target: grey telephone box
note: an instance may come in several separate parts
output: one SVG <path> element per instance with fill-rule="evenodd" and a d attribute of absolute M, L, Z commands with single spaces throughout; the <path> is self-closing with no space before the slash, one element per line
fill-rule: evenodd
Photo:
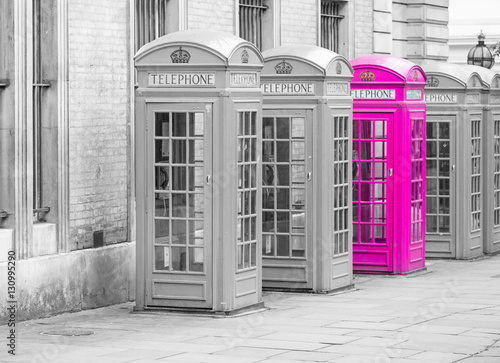
<path fill-rule="evenodd" d="M 425 92 L 425 100 L 427 104 L 427 193 L 426 226 L 426 257 L 434 257 L 464 259 L 477 257 L 483 254 L 483 225 L 484 217 L 483 194 L 483 131 L 483 107 L 481 103 L 481 95 L 483 87 L 481 76 L 470 67 L 443 62 L 424 61 L 421 65 L 428 77 Z"/>
<path fill-rule="evenodd" d="M 274 289 L 303 290 L 319 292 L 345 288 L 352 285 L 352 278 L 351 155 L 352 98 L 350 94 L 350 83 L 353 71 L 348 61 L 338 54 L 316 46 L 294 45 L 274 48 L 263 53 L 265 64 L 262 73 L 263 111 L 262 142 L 263 186 L 263 219 L 262 223 L 263 287 Z"/>
<path fill-rule="evenodd" d="M 137 211 L 137 309 L 162 308 L 199 309 L 226 313 L 242 308 L 261 306 L 261 213 L 261 171 L 260 167 L 261 109 L 260 72 L 263 66 L 263 57 L 254 45 L 231 34 L 208 30 L 189 30 L 166 35 L 142 47 L 135 57 L 139 85 L 136 94 L 136 187 Z"/>

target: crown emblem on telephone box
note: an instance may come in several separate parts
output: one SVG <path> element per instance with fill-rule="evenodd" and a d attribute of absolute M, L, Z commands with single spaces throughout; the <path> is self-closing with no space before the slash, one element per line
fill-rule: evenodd
<path fill-rule="evenodd" d="M 190 55 L 188 51 L 182 50 L 182 47 L 179 47 L 179 49 L 171 53 L 170 57 L 171 57 L 173 63 L 188 63 L 190 59 Z"/>
<path fill-rule="evenodd" d="M 280 63 L 278 63 L 275 67 L 276 73 L 279 74 L 291 74 L 291 73 L 293 69 L 292 65 L 289 63 L 284 61 L 284 60 Z"/>
<path fill-rule="evenodd" d="M 368 70 L 366 70 L 360 74 L 360 77 L 361 81 L 375 81 L 376 75 L 372 72 Z"/>
<path fill-rule="evenodd" d="M 439 80 L 436 78 L 432 76 L 430 76 L 427 81 L 427 86 L 432 87 L 438 87 L 439 85 Z"/>

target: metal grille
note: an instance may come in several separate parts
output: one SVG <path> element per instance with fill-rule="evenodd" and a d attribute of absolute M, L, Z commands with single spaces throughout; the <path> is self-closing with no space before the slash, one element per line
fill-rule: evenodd
<path fill-rule="evenodd" d="M 471 223 L 472 221 L 471 230 L 472 232 L 480 230 L 481 226 L 480 224 L 481 212 L 481 166 L 480 168 L 481 160 L 481 133 L 480 128 L 481 124 L 481 120 L 472 120 L 471 123 Z"/>
<path fill-rule="evenodd" d="M 253 43 L 262 51 L 262 22 L 263 12 L 268 8 L 265 4 L 265 0 L 239 0 L 239 36 L 244 39 Z"/>
<path fill-rule="evenodd" d="M 340 255 L 348 252 L 349 239 L 348 220 L 349 207 L 348 202 L 349 185 L 348 170 L 349 163 L 348 154 L 348 117 L 334 117 L 334 155 L 333 159 L 334 167 L 334 221 L 334 255 Z"/>
<path fill-rule="evenodd" d="M 494 226 L 496 227 L 500 226 L 500 120 L 494 120 L 494 161 L 495 165 L 494 172 Z"/>
<path fill-rule="evenodd" d="M 135 0 L 135 44 L 136 52 L 140 47 L 166 34 L 167 30 L 166 11 L 168 0 Z"/>
<path fill-rule="evenodd" d="M 305 237 L 306 215 L 306 196 L 305 181 L 306 173 L 305 117 L 263 117 L 263 218 L 262 222 L 263 232 L 263 256 L 280 258 L 305 257 L 306 243 Z"/>
<path fill-rule="evenodd" d="M 241 270 L 255 267 L 257 255 L 257 237 L 256 233 L 257 223 L 257 212 L 256 208 L 257 202 L 257 167 L 258 163 L 257 158 L 257 112 L 253 111 L 238 112 L 238 214 L 237 237 L 237 269 Z"/>
<path fill-rule="evenodd" d="M 168 112 L 156 114 L 155 120 L 154 151 L 155 155 L 154 170 L 155 189 L 154 208 L 154 251 L 155 271 L 180 271 L 188 273 L 203 273 L 205 262 L 204 215 L 204 114 L 200 112 Z"/>
<path fill-rule="evenodd" d="M 327 1 L 321 1 L 321 46 L 325 48 L 329 49 L 335 52 L 339 52 L 339 35 L 340 21 L 345 17 L 339 14 L 341 4 L 337 2 Z"/>
<path fill-rule="evenodd" d="M 422 228 L 423 220 L 423 177 L 424 155 L 423 145 L 424 141 L 424 129 L 423 131 L 424 124 L 423 120 L 412 120 L 412 164 L 411 201 L 411 234 L 411 243 L 421 243 L 423 240 L 423 232 Z"/>
<path fill-rule="evenodd" d="M 431 121 L 427 121 L 427 140 L 426 169 L 427 173 L 426 184 L 426 233 L 450 233 L 450 167 L 450 123 L 446 121 L 435 122 Z"/>
<path fill-rule="evenodd" d="M 388 140 L 388 120 L 353 120 L 353 244 L 387 244 L 387 194 L 388 172 L 387 164 L 388 154 L 387 148 Z"/>

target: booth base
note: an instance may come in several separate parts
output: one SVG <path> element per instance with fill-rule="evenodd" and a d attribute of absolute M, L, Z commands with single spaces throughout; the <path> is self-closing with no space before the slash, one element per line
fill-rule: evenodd
<path fill-rule="evenodd" d="M 422 273 L 426 273 L 427 271 L 427 267 L 422 268 L 407 272 L 387 272 L 367 271 L 360 271 L 354 270 L 354 274 L 365 275 L 380 275 L 397 276 L 401 276 L 416 275 Z"/>
<path fill-rule="evenodd" d="M 142 308 L 135 306 L 133 310 L 134 313 L 163 314 L 176 314 L 197 315 L 217 317 L 232 317 L 261 312 L 267 310 L 264 305 L 264 301 L 251 305 L 231 310 L 224 311 L 208 309 L 190 308 L 184 308 L 152 307 L 148 307 Z"/>
<path fill-rule="evenodd" d="M 354 284 L 350 284 L 345 286 L 327 290 L 302 289 L 298 288 L 279 288 L 267 287 L 263 287 L 262 290 L 268 292 L 277 292 L 298 293 L 321 294 L 331 294 L 345 291 L 352 290 L 355 288 Z"/>

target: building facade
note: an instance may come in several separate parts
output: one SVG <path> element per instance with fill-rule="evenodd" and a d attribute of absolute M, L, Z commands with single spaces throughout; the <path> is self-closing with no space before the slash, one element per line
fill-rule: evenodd
<path fill-rule="evenodd" d="M 214 29 L 234 34 L 251 41 L 262 51 L 282 45 L 305 44 L 324 46 L 350 59 L 373 53 L 390 54 L 417 62 L 424 59 L 446 60 L 448 56 L 448 0 L 355 0 L 343 1 L 309 0 L 219 0 L 213 1 L 191 0 L 24 0 L 0 2 L 0 22 L 5 30 L 0 33 L 0 269 L 6 277 L 8 251 L 16 251 L 18 319 L 29 319 L 57 313 L 101 306 L 135 299 L 135 253 L 134 96 L 135 74 L 133 56 L 141 46 L 165 34 L 186 29 Z M 6 301 L 0 301 L 0 317 L 4 319 Z M 1 279 L 0 289 L 7 292 L 7 279 Z"/>

